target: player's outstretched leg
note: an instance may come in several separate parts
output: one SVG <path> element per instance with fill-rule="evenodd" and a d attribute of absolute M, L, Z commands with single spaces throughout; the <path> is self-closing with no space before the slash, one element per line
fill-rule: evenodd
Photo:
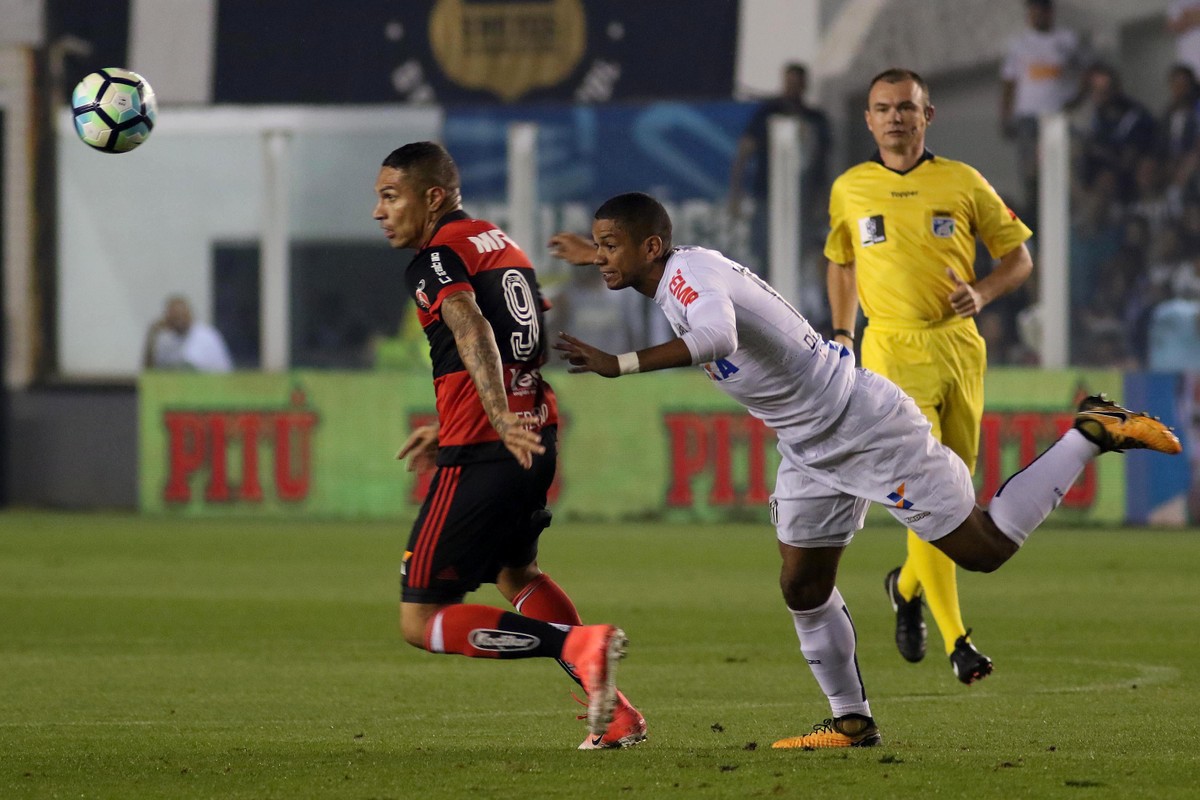
<path fill-rule="evenodd" d="M 1080 403 L 1073 427 L 1031 463 L 1008 479 L 996 493 L 986 512 L 975 509 L 959 528 L 933 543 L 963 568 L 987 572 L 997 569 L 1021 547 L 1028 537 L 1059 504 L 1088 463 L 1102 453 L 1138 448 L 1176 455 L 1182 450 L 1179 440 L 1168 426 L 1148 414 L 1132 412 L 1098 395 L 1086 398 Z"/>
<path fill-rule="evenodd" d="M 512 602 L 517 611 L 523 615 L 547 622 L 574 626 L 583 624 L 575 606 L 563 589 L 547 575 L 535 569 L 536 573 L 532 578 L 527 578 L 527 573 L 521 578 L 524 585 L 513 593 Z M 628 700 L 622 692 L 617 691 L 612 721 L 599 740 L 589 733 L 577 749 L 611 749 L 628 747 L 644 741 L 647 736 L 647 727 L 644 717 Z M 559 663 L 570 677 L 582 687 L 582 682 L 575 670 L 574 665 L 560 659 Z M 581 715 L 578 719 L 587 719 L 586 715 Z M 513 588 L 506 585 L 501 589 Z M 506 580 L 512 576 L 505 575 Z M 579 701 L 586 706 L 587 702 Z"/>
<path fill-rule="evenodd" d="M 440 607 L 402 602 L 401 621 L 406 641 L 429 652 L 462 655 L 475 658 L 510 659 L 544 657 L 570 662 L 588 696 L 588 727 L 593 736 L 602 736 L 612 719 L 618 693 L 616 689 L 616 664 L 625 654 L 627 640 L 621 628 L 611 625 L 570 626 L 548 623 L 488 606 L 473 604 L 453 604 Z"/>

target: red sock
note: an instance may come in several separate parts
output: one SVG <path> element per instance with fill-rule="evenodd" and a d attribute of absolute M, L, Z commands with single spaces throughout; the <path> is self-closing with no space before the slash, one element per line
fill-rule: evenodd
<path fill-rule="evenodd" d="M 543 572 L 535 578 L 514 598 L 513 604 L 518 612 L 528 617 L 547 622 L 577 626 L 583 624 L 574 604 L 564 590 Z"/>
<path fill-rule="evenodd" d="M 446 607 L 433 616 L 426 625 L 424 640 L 425 650 L 436 653 L 459 654 L 469 657 L 494 658 L 560 657 L 566 635 L 565 631 L 548 623 L 487 606 L 471 604 L 461 604 Z"/>

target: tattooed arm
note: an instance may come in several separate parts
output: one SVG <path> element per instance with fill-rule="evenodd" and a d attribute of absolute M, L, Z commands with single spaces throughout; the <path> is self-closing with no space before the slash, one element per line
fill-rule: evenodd
<path fill-rule="evenodd" d="M 531 468 L 533 455 L 544 453 L 540 435 L 526 427 L 519 416 L 508 408 L 500 353 L 491 327 L 478 307 L 473 292 L 458 291 L 445 298 L 441 305 L 441 317 L 453 334 L 459 355 L 475 386 L 489 420 L 504 444 L 524 468 Z"/>

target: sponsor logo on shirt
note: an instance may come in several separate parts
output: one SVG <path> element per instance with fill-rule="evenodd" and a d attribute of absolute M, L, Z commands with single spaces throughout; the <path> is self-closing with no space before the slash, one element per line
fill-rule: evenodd
<path fill-rule="evenodd" d="M 502 231 L 498 229 L 492 229 L 484 232 L 477 235 L 468 237 L 469 241 L 477 248 L 478 253 L 484 253 L 502 250 L 510 246 L 516 247 L 514 242 Z"/>
<path fill-rule="evenodd" d="M 426 310 L 430 310 L 431 304 L 428 296 L 424 290 L 426 283 L 424 279 L 421 279 L 418 283 L 416 288 L 415 295 L 416 300 L 420 307 Z"/>
<path fill-rule="evenodd" d="M 698 296 L 698 292 L 690 287 L 685 281 L 680 270 L 677 269 L 669 283 L 669 292 L 686 307 L 691 304 Z"/>
<path fill-rule="evenodd" d="M 865 247 L 884 242 L 886 241 L 884 219 L 882 215 L 877 215 L 869 217 L 858 219 L 861 245 Z"/>
<path fill-rule="evenodd" d="M 435 251 L 431 255 L 431 263 L 434 271 L 440 284 L 444 285 L 451 282 L 451 278 L 446 272 L 444 267 L 442 266 L 439 253 Z"/>
<path fill-rule="evenodd" d="M 718 359 L 712 362 L 704 363 L 703 368 L 712 380 L 717 381 L 722 381 L 734 374 L 738 373 L 740 369 L 726 359 Z"/>

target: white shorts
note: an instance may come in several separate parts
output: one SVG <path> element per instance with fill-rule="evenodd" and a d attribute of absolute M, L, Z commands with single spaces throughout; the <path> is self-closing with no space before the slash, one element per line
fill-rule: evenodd
<path fill-rule="evenodd" d="M 932 436 L 930 425 L 913 400 L 893 383 L 869 371 L 860 369 L 846 410 L 830 430 L 811 440 L 790 444 L 780 440 L 778 449 L 782 457 L 770 506 L 779 541 L 797 547 L 845 546 L 864 524 L 869 502 L 884 504 L 895 518 L 925 541 L 933 541 L 955 530 L 975 508 L 975 493 L 970 473 L 962 460 Z"/>

